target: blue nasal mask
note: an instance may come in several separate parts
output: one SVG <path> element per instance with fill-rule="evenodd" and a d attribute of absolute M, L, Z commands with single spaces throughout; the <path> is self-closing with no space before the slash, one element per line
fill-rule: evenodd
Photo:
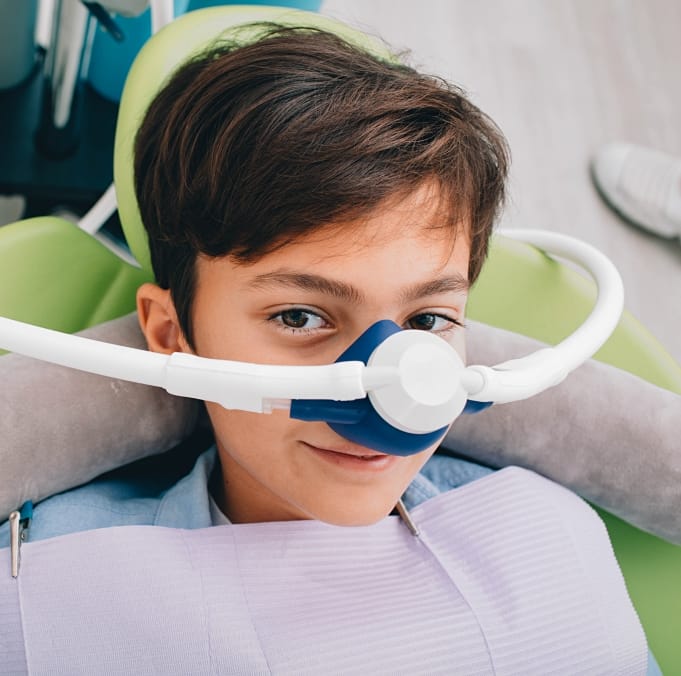
<path fill-rule="evenodd" d="M 412 432 L 396 426 L 396 421 L 390 422 L 377 409 L 371 394 L 365 398 L 346 401 L 335 401 L 326 399 L 310 400 L 295 399 L 291 402 L 290 417 L 302 420 L 327 422 L 332 429 L 345 439 L 380 452 L 403 456 L 417 453 L 435 445 L 440 441 L 447 430 L 450 422 L 466 408 L 466 394 L 461 389 L 457 398 L 457 388 L 452 387 L 450 397 L 436 398 L 428 384 L 428 380 L 435 380 L 448 376 L 442 372 L 433 371 L 429 377 L 426 372 L 428 360 L 427 353 L 423 362 L 414 366 L 421 371 L 426 398 L 430 389 L 430 406 L 439 406 L 443 414 L 443 425 L 434 430 L 420 433 Z M 338 358 L 336 363 L 358 361 L 368 365 L 380 345 L 390 337 L 402 332 L 401 328 L 392 321 L 384 320 L 376 323 L 368 329 Z M 392 385 L 403 392 L 403 408 L 410 409 L 413 415 L 424 417 L 427 413 L 415 409 L 427 407 L 428 403 L 417 401 L 404 391 L 404 384 L 398 380 Z M 449 359 L 441 358 L 440 365 L 445 368 L 449 364 L 455 366 L 451 375 L 455 380 L 463 365 L 454 352 L 447 349 L 442 352 L 449 355 Z M 410 331 L 409 334 L 422 333 L 412 344 L 422 345 L 423 333 Z M 405 343 L 402 349 L 404 354 L 407 347 Z M 393 366 L 398 370 L 399 362 Z M 426 349 L 431 350 L 432 346 L 428 345 Z M 384 388 L 392 387 L 387 383 Z M 442 343 L 442 339 L 434 338 Z"/>
<path fill-rule="evenodd" d="M 607 339 L 619 321 L 623 306 L 623 289 L 620 276 L 610 261 L 594 247 L 568 236 L 536 230 L 512 230 L 505 233 L 508 237 L 525 241 L 583 266 L 594 278 L 599 289 L 595 307 L 583 324 L 560 344 L 495 366 L 464 365 L 455 350 L 442 339 L 426 331 L 403 330 L 390 320 L 379 321 L 367 329 L 333 364 L 314 366 L 257 364 L 205 358 L 186 353 L 160 354 L 69 335 L 0 317 L 0 348 L 80 370 L 166 389 L 169 393 L 218 403 L 226 408 L 267 414 L 276 409 L 288 410 L 294 419 L 327 422 L 339 435 L 362 446 L 394 455 L 411 455 L 438 443 L 451 423 L 464 411 L 479 410 L 491 404 L 525 399 L 563 381 L 567 374 L 595 353 Z"/>

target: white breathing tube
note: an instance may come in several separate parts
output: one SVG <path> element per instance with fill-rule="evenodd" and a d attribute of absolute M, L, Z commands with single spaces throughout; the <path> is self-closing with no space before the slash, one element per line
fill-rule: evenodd
<path fill-rule="evenodd" d="M 510 230 L 503 233 L 507 237 L 528 242 L 546 251 L 579 264 L 592 274 L 598 288 L 598 296 L 592 312 L 580 327 L 558 345 L 492 367 L 479 365 L 465 367 L 454 350 L 439 338 L 423 331 L 407 330 L 390 337 L 376 347 L 367 365 L 360 361 L 343 361 L 321 366 L 265 365 L 205 358 L 185 353 L 161 354 L 102 342 L 63 333 L 0 317 L 0 348 L 71 368 L 142 384 L 162 387 L 172 394 L 216 402 L 227 408 L 262 413 L 269 413 L 275 408 L 288 408 L 292 400 L 325 400 L 348 401 L 370 397 L 377 410 L 391 424 L 405 431 L 420 433 L 447 425 L 460 413 L 466 400 L 501 403 L 524 399 L 561 382 L 567 374 L 593 355 L 609 337 L 619 320 L 623 307 L 623 288 L 620 276 L 609 259 L 592 246 L 568 236 L 537 230 Z"/>
<path fill-rule="evenodd" d="M 466 369 L 479 374 L 479 379 L 469 392 L 469 398 L 473 401 L 503 403 L 527 398 L 561 382 L 569 373 L 595 354 L 605 342 L 617 326 L 624 307 L 624 293 L 622 280 L 617 270 L 610 260 L 596 248 L 576 238 L 548 231 L 524 229 L 499 231 L 506 237 L 529 243 L 547 252 L 577 264 L 590 273 L 597 286 L 597 300 L 590 314 L 580 327 L 556 346 L 544 349 L 522 358 L 508 361 L 493 367 L 481 366 L 470 366 Z"/>

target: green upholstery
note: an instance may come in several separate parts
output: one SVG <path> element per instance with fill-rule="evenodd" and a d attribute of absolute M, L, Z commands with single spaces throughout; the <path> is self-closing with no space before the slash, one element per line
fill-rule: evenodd
<path fill-rule="evenodd" d="M 72 223 L 57 217 L 39 217 L 4 226 L 0 230 L 0 315 L 68 332 L 75 332 L 133 311 L 135 307 L 135 289 L 151 277 L 148 273 L 123 261 L 93 237 L 81 230 Z"/>
<path fill-rule="evenodd" d="M 320 15 L 263 7 L 219 7 L 188 14 L 166 28 L 143 48 L 129 75 L 121 103 L 115 147 L 115 176 L 121 219 L 129 244 L 144 270 L 136 269 L 114 256 L 98 242 L 70 224 L 57 218 L 39 218 L 0 228 L 0 314 L 67 331 L 76 331 L 133 310 L 135 287 L 151 277 L 148 252 L 133 190 L 132 155 L 134 133 L 154 93 L 179 63 L 214 40 L 221 31 L 235 24 L 257 20 L 272 20 L 330 28 L 362 44 L 376 44 L 355 31 Z M 471 296 L 469 315 L 473 318 L 549 342 L 558 341 L 580 323 L 592 305 L 593 291 L 589 282 L 526 245 L 497 237 L 490 258 Z M 681 615 L 681 550 L 604 514 L 631 593 L 655 653 L 664 671 L 681 673 L 681 643 L 678 639 L 678 626 Z M 631 371 L 657 384 L 681 393 L 681 368 L 637 321 L 627 315 L 597 358 Z"/>

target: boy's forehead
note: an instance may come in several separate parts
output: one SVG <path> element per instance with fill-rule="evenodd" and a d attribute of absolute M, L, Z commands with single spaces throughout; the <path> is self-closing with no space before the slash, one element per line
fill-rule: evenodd
<path fill-rule="evenodd" d="M 223 279 L 233 290 L 237 286 L 243 292 L 268 292 L 280 289 L 289 289 L 332 296 L 350 304 L 364 304 L 385 293 L 405 304 L 423 296 L 451 293 L 465 295 L 469 289 L 468 272 L 470 249 L 467 237 L 461 234 L 455 237 L 451 231 L 437 231 L 422 226 L 394 233 L 389 236 L 359 238 L 339 228 L 326 235 L 297 240 L 261 257 L 256 261 L 245 265 L 231 259 L 210 259 L 203 261 L 215 273 L 204 276 L 204 281 Z"/>
<path fill-rule="evenodd" d="M 452 290 L 467 291 L 470 253 L 470 228 L 467 221 L 454 221 L 430 186 L 423 186 L 417 191 L 393 197 L 368 213 L 324 224 L 281 245 L 252 261 L 244 262 L 233 256 L 211 261 L 216 265 L 227 265 L 244 289 L 272 289 L 275 285 L 321 287 L 318 281 L 312 282 L 312 278 L 326 277 L 351 282 L 353 287 L 358 287 L 361 281 L 372 285 L 376 277 L 402 279 L 405 286 L 415 286 L 449 277 Z M 212 267 L 210 258 L 200 257 L 199 268 Z"/>
<path fill-rule="evenodd" d="M 441 254 L 443 266 L 454 256 L 463 253 L 468 259 L 470 242 L 470 220 L 467 215 L 453 214 L 451 206 L 442 196 L 441 191 L 432 182 L 425 182 L 412 191 L 393 195 L 371 210 L 362 214 L 339 219 L 322 225 L 280 247 L 275 253 L 284 258 L 298 255 L 316 257 L 321 261 L 337 258 L 344 260 L 357 256 L 369 259 L 388 253 L 398 255 L 399 246 L 388 246 L 402 242 L 415 255 L 424 251 L 434 255 Z"/>
<path fill-rule="evenodd" d="M 287 244 L 271 254 L 262 258 L 258 267 L 273 271 L 294 268 L 306 268 L 342 272 L 352 269 L 363 269 L 375 266 L 377 272 L 391 269 L 396 273 L 407 273 L 406 266 L 416 270 L 433 272 L 456 268 L 461 270 L 466 277 L 470 251 L 469 239 L 459 228 L 441 227 L 415 222 L 395 223 L 388 227 L 383 223 L 370 222 L 364 223 L 359 222 L 321 230 Z"/>

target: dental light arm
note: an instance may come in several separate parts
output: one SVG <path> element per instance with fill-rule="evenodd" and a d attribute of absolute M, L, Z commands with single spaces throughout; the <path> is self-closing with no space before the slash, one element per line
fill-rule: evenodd
<path fill-rule="evenodd" d="M 169 393 L 218 403 L 226 408 L 267 414 L 276 409 L 288 409 L 292 418 L 329 422 L 333 429 L 347 438 L 385 452 L 407 455 L 432 445 L 465 408 L 468 402 L 501 403 L 524 399 L 561 382 L 568 373 L 594 354 L 614 330 L 623 309 L 622 281 L 612 263 L 596 249 L 570 237 L 542 231 L 516 230 L 504 234 L 525 241 L 586 267 L 598 285 L 598 297 L 594 309 L 582 326 L 557 346 L 492 367 L 476 365 L 465 367 L 456 351 L 442 339 L 425 331 L 404 330 L 389 320 L 379 321 L 363 333 L 334 364 L 314 366 L 270 365 L 211 359 L 185 353 L 161 354 L 105 343 L 0 318 L 0 348 L 75 369 L 166 389 Z"/>

